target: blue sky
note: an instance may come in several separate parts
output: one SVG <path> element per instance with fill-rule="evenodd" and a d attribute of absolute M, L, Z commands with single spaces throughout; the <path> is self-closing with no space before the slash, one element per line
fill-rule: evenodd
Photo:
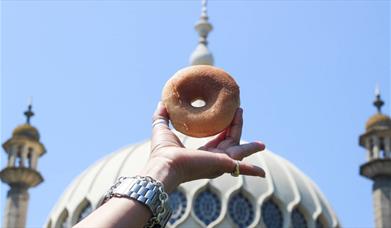
<path fill-rule="evenodd" d="M 42 143 L 46 145 L 48 153 L 39 160 L 39 168 L 45 179 L 44 183 L 30 191 L 28 227 L 41 227 L 53 206 L 71 180 L 99 158 L 126 145 L 149 139 L 151 115 L 160 97 L 161 90 L 166 80 L 175 72 L 188 64 L 188 58 L 198 42 L 193 26 L 200 14 L 200 1 L 1 1 L 1 142 L 7 141 L 15 127 L 26 120 L 22 114 L 26 109 L 28 97 L 33 95 L 35 116 L 31 122 L 40 129 Z M 326 196 L 344 227 L 370 227 L 374 225 L 371 195 L 372 183 L 358 175 L 358 169 L 365 159 L 365 151 L 358 146 L 358 136 L 364 131 L 365 121 L 376 111 L 372 105 L 374 86 L 379 83 L 386 104 L 383 110 L 390 114 L 390 1 L 230 1 L 210 1 L 208 8 L 210 20 L 215 27 L 209 39 L 216 66 L 224 68 L 235 77 L 241 89 L 241 98 L 245 121 L 243 140 L 263 140 L 270 150 L 288 159 L 314 180 Z M 2 183 L 0 196 L 2 212 L 8 187 Z M 3 168 L 6 160 L 5 153 L 1 152 Z"/>

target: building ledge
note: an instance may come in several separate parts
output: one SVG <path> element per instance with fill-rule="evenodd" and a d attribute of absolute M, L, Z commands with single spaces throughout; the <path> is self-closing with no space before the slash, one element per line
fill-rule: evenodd
<path fill-rule="evenodd" d="M 375 159 L 368 162 L 360 166 L 360 175 L 361 175 L 373 180 L 378 177 L 386 176 L 391 177 L 391 159 L 387 158 L 384 158 L 380 159 Z"/>
<path fill-rule="evenodd" d="M 18 185 L 28 187 L 32 187 L 36 186 L 42 182 L 43 182 L 43 178 L 41 174 L 37 171 L 33 169 L 25 167 L 7 167 L 0 172 L 0 177 L 2 181 L 12 186 L 13 185 Z"/>

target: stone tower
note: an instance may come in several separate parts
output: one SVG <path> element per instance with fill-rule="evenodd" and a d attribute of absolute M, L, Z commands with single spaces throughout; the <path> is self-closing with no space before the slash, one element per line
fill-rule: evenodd
<path fill-rule="evenodd" d="M 381 113 L 381 108 L 384 104 L 380 96 L 380 92 L 377 88 L 376 93 L 376 99 L 373 103 L 377 109 L 377 113 L 371 117 L 369 119 L 366 124 L 366 132 L 360 136 L 359 141 L 360 146 L 365 147 L 367 151 L 367 162 L 360 166 L 360 175 L 367 177 L 374 182 L 372 192 L 373 202 L 375 217 L 375 225 L 379 228 L 391 228 L 391 120 L 389 116 Z"/>
<path fill-rule="evenodd" d="M 15 128 L 13 132 L 12 137 L 3 144 L 3 147 L 8 157 L 8 161 L 7 165 L 0 173 L 1 180 L 10 186 L 7 196 L 2 227 L 13 228 L 25 227 L 29 197 L 28 190 L 30 187 L 34 187 L 43 182 L 43 178 L 37 169 L 37 164 L 38 158 L 46 152 L 44 145 L 39 142 L 39 133 L 37 129 L 30 125 L 30 118 L 35 114 L 31 111 L 32 107 L 30 104 L 27 111 L 24 114 L 26 115 L 27 119 L 26 123 Z"/>

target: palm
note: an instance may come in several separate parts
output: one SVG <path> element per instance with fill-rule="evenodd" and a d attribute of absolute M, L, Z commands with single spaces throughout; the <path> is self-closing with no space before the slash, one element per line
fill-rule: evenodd
<path fill-rule="evenodd" d="M 151 158 L 156 159 L 162 159 L 172 164 L 183 179 L 182 182 L 203 178 L 213 178 L 234 170 L 236 164 L 235 160 L 241 160 L 245 157 L 250 155 L 265 148 L 264 143 L 256 142 L 240 145 L 239 146 L 243 122 L 242 115 L 242 110 L 238 109 L 235 115 L 234 119 L 229 127 L 213 139 L 197 150 L 193 150 L 185 148 L 178 137 L 169 129 L 168 124 L 157 124 L 153 128 L 151 151 Z M 264 176 L 264 172 L 261 168 L 242 162 L 240 164 L 240 170 L 242 174 L 251 175 Z M 168 123 L 168 114 L 163 105 L 159 105 L 154 115 L 154 120 L 159 121 L 164 120 Z"/>

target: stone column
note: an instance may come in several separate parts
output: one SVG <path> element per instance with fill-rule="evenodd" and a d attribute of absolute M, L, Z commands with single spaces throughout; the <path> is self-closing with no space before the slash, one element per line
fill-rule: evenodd
<path fill-rule="evenodd" d="M 30 160 L 31 168 L 33 169 L 37 169 L 37 154 L 32 151 L 30 156 Z"/>
<path fill-rule="evenodd" d="M 27 188 L 22 187 L 18 186 L 14 186 L 8 191 L 7 196 L 6 206 L 5 208 L 3 222 L 3 227 L 12 228 L 21 228 L 25 227 L 26 223 L 27 209 L 29 198 L 29 193 L 27 192 Z"/>
<path fill-rule="evenodd" d="M 9 153 L 9 157 L 7 166 L 9 167 L 13 167 L 15 166 L 16 152 L 15 150 L 11 150 Z"/>
<path fill-rule="evenodd" d="M 391 226 L 391 177 L 378 177 L 377 179 L 376 177 L 373 187 L 373 202 L 375 213 L 375 223 L 377 228 L 390 228 Z"/>

